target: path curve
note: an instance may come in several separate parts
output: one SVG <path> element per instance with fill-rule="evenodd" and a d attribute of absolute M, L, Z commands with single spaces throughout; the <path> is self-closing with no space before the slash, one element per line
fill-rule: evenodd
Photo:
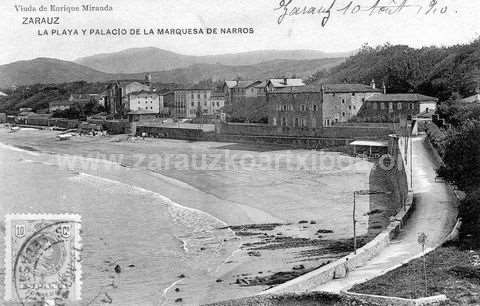
<path fill-rule="evenodd" d="M 455 197 L 449 186 L 442 182 L 435 182 L 435 163 L 432 153 L 425 142 L 425 136 L 413 137 L 413 184 L 415 209 L 401 233 L 383 250 L 366 264 L 349 273 L 346 278 L 333 280 L 313 289 L 312 291 L 323 291 L 336 293 L 349 289 L 353 286 L 381 275 L 409 259 L 421 255 L 422 250 L 417 241 L 419 233 L 427 234 L 426 248 L 435 247 L 445 239 L 455 225 L 458 211 Z"/>

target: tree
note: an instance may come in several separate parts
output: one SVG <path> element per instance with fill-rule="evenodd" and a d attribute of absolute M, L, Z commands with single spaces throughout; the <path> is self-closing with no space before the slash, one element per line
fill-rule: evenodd
<path fill-rule="evenodd" d="M 471 120 L 466 122 L 454 132 L 450 132 L 447 139 L 443 160 L 445 165 L 439 168 L 437 172 L 439 176 L 443 177 L 446 181 L 455 185 L 466 192 L 474 190 L 480 186 L 480 121 L 475 120 Z"/>
<path fill-rule="evenodd" d="M 462 225 L 460 229 L 460 243 L 465 247 L 479 249 L 480 247 L 480 235 L 479 237 L 480 229 L 480 189 L 478 189 L 473 192 L 467 195 L 461 202 L 459 210 L 459 216 L 462 220 Z"/>

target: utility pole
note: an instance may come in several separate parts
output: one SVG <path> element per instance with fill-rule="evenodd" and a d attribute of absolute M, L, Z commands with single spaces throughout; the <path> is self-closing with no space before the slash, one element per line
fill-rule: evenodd
<path fill-rule="evenodd" d="M 410 172 L 411 188 L 413 192 L 413 141 L 411 133 L 410 136 Z"/>
<path fill-rule="evenodd" d="M 356 219 L 355 215 L 356 209 L 356 191 L 354 191 L 353 196 L 353 233 L 354 239 L 353 244 L 354 242 L 354 254 L 356 254 L 357 248 L 356 231 Z"/>
<path fill-rule="evenodd" d="M 358 253 L 357 252 L 357 244 L 356 229 L 356 225 L 357 221 L 356 218 L 356 195 L 372 195 L 383 194 L 388 195 L 393 193 L 389 191 L 378 191 L 362 190 L 358 190 L 353 192 L 353 212 L 352 216 L 353 222 L 353 236 L 354 254 Z"/>

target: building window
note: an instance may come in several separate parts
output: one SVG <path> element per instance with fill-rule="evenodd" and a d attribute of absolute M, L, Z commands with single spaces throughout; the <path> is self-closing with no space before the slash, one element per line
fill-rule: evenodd
<path fill-rule="evenodd" d="M 357 93 L 352 93 L 352 96 L 355 96 L 356 94 Z"/>
<path fill-rule="evenodd" d="M 342 116 L 345 117 L 346 113 L 345 115 L 345 112 L 342 112 Z"/>
<path fill-rule="evenodd" d="M 381 110 L 384 110 L 385 108 L 385 104 L 384 103 L 380 103 Z"/>
<path fill-rule="evenodd" d="M 299 126 L 299 119 L 297 118 L 295 118 L 294 125 L 295 128 L 298 128 Z"/>
<path fill-rule="evenodd" d="M 402 108 L 402 103 L 397 103 L 397 110 L 401 110 Z"/>
<path fill-rule="evenodd" d="M 349 110 L 353 109 L 352 108 L 351 104 L 350 106 L 349 104 Z"/>
<path fill-rule="evenodd" d="M 301 111 L 305 111 L 306 109 L 305 105 L 303 103 L 301 106 Z"/>
<path fill-rule="evenodd" d="M 342 99 L 342 104 L 345 104 L 345 99 Z"/>
<path fill-rule="evenodd" d="M 313 111 L 315 111 L 316 113 L 317 109 L 317 105 L 313 105 Z"/>
<path fill-rule="evenodd" d="M 273 117 L 273 123 L 272 121 L 274 127 L 275 125 L 276 127 L 277 123 L 276 117 Z"/>

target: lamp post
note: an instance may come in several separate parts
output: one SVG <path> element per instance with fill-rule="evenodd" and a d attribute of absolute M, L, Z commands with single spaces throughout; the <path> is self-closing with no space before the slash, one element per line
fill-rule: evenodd
<path fill-rule="evenodd" d="M 353 211 L 352 216 L 353 222 L 354 250 L 354 254 L 356 254 L 357 249 L 356 228 L 356 222 L 357 224 L 356 215 L 356 195 L 369 195 L 384 194 L 388 195 L 392 193 L 393 192 L 387 191 L 378 191 L 362 190 L 358 190 L 353 192 Z"/>

